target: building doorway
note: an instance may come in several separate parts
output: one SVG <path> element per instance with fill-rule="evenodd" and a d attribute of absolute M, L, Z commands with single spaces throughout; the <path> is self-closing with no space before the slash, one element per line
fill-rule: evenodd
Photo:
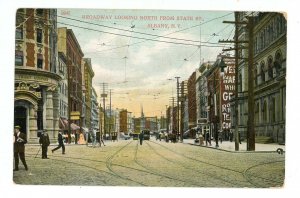
<path fill-rule="evenodd" d="M 14 126 L 18 125 L 19 126 L 21 127 L 20 130 L 22 133 L 27 134 L 26 131 L 27 133 L 27 109 L 25 107 L 21 106 L 17 106 L 16 108 L 15 106 L 14 113 Z"/>

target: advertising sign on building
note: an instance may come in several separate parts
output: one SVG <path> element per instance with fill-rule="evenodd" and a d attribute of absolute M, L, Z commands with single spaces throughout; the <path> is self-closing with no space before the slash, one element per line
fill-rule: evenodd
<path fill-rule="evenodd" d="M 228 64 L 227 62 L 227 66 L 224 70 L 224 74 L 222 78 L 221 85 L 222 94 L 221 97 L 221 116 L 222 126 L 222 130 L 226 130 L 231 128 L 230 109 L 230 101 L 233 95 L 234 95 L 235 87 L 235 68 L 233 64 Z"/>

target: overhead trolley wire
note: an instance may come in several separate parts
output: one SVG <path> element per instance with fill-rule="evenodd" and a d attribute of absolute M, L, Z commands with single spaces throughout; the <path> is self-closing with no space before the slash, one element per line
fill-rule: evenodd
<path fill-rule="evenodd" d="M 79 26 L 77 25 L 69 24 L 61 22 L 57 22 L 57 23 L 69 26 L 83 29 L 97 32 L 110 34 L 115 35 L 127 37 L 132 38 L 144 40 L 151 41 L 167 43 L 173 44 L 186 45 L 193 46 L 198 46 L 196 47 L 200 46 L 195 44 L 190 43 L 176 42 L 169 41 L 157 40 L 149 38 L 146 38 L 133 36 L 121 34 L 110 32 L 99 30 L 94 29 L 86 27 Z M 217 43 L 213 43 L 217 46 L 208 46 L 211 47 L 222 47 Z M 128 47 L 129 45 L 123 45 L 125 46 L 120 46 L 123 47 Z M 137 43 L 134 43 L 130 45 L 132 45 Z"/>

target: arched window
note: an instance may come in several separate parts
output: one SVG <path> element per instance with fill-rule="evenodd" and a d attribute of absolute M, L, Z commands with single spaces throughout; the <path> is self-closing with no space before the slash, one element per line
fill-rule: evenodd
<path fill-rule="evenodd" d="M 268 75 L 269 79 L 273 78 L 273 60 L 272 56 L 269 56 L 268 59 L 268 69 L 267 67 L 268 71 Z"/>
<path fill-rule="evenodd" d="M 263 122 L 266 123 L 267 123 L 267 113 L 268 113 L 267 109 L 267 105 L 266 101 L 264 101 L 263 108 Z"/>
<path fill-rule="evenodd" d="M 270 111 L 269 113 L 270 119 L 270 123 L 274 123 L 275 121 L 275 104 L 276 106 L 275 102 L 275 98 L 274 97 L 270 99 L 270 109 L 269 107 Z"/>

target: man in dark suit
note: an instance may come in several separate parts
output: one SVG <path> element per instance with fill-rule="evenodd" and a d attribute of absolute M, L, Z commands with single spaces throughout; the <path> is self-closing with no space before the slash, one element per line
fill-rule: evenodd
<path fill-rule="evenodd" d="M 65 147 L 63 142 L 63 138 L 62 131 L 59 131 L 58 136 L 58 142 L 59 144 L 56 148 L 52 149 L 52 154 L 55 150 L 59 150 L 57 149 L 62 148 L 62 154 L 65 154 Z"/>
<path fill-rule="evenodd" d="M 46 129 L 44 129 L 44 130 L 40 137 L 39 142 L 42 148 L 42 159 L 48 159 L 47 155 L 48 147 L 50 144 L 49 136 Z"/>
<path fill-rule="evenodd" d="M 144 132 L 142 132 L 139 134 L 140 144 L 141 145 L 142 145 L 144 138 Z"/>
<path fill-rule="evenodd" d="M 27 139 L 25 134 L 20 132 L 20 126 L 15 126 L 14 133 L 14 154 L 15 166 L 14 171 L 18 171 L 20 169 L 18 168 L 19 162 L 19 156 L 24 166 L 26 171 L 28 170 L 28 167 L 26 163 L 25 156 L 25 144 L 27 143 Z"/>

